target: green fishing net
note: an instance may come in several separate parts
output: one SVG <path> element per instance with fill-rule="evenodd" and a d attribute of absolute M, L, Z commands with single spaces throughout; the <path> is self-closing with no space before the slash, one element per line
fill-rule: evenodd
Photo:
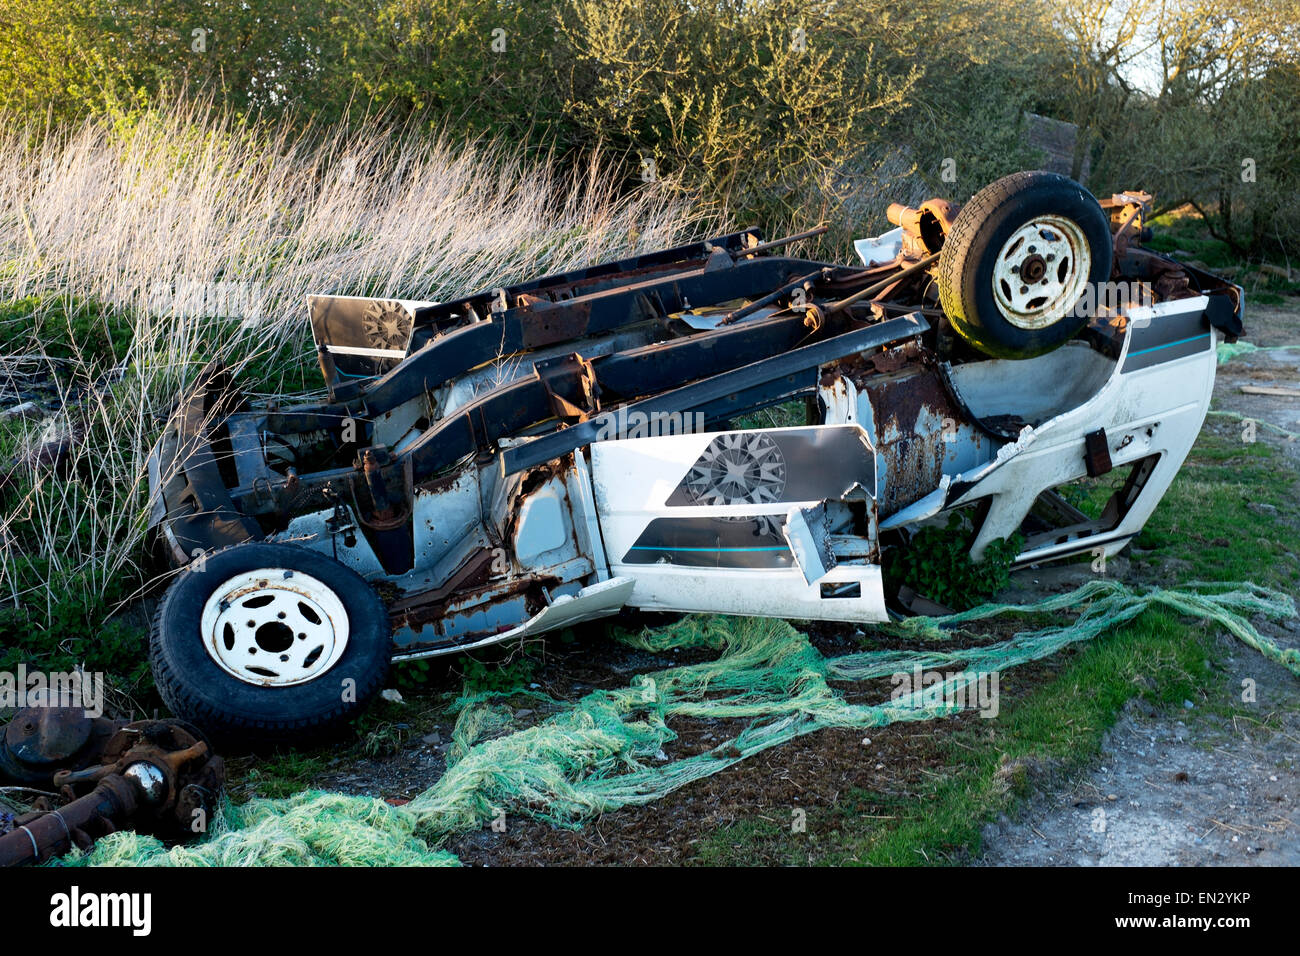
<path fill-rule="evenodd" d="M 948 716 L 971 704 L 965 692 L 989 674 L 1052 655 L 1068 645 L 1093 640 L 1154 607 L 1218 625 L 1300 677 L 1300 652 L 1278 647 L 1250 623 L 1255 614 L 1280 619 L 1297 614 L 1291 597 L 1248 584 L 1136 590 L 1101 578 L 1071 592 L 1026 605 L 993 604 L 941 618 L 912 618 L 887 629 L 913 646 L 906 650 L 874 650 L 824 657 L 804 634 L 783 620 L 694 615 L 670 626 L 623 639 L 641 650 L 713 649 L 717 657 L 637 676 L 624 688 L 591 692 L 575 702 L 545 700 L 538 706 L 549 715 L 531 727 L 516 729 L 512 712 L 494 692 L 461 699 L 445 774 L 417 798 L 396 808 L 379 799 L 311 791 L 285 799 L 253 799 L 239 806 L 226 801 L 203 842 L 169 848 L 152 838 L 123 830 L 100 841 L 89 854 L 73 854 L 63 862 L 80 865 L 456 865 L 456 856 L 442 848 L 454 836 L 485 827 L 503 814 L 523 814 L 562 827 L 576 827 L 599 814 L 653 801 L 748 757 L 823 728 L 868 728 Z M 706 752 L 671 759 L 663 750 L 676 736 L 671 725 L 676 718 L 724 718 L 745 721 L 742 731 Z M 953 629 L 1004 615 L 1036 616 L 1070 612 L 1069 622 L 1017 632 L 1007 640 L 948 650 Z M 834 683 L 867 681 L 916 670 L 943 671 L 944 681 L 874 703 L 851 703 Z"/>
<path fill-rule="evenodd" d="M 1222 365 L 1241 355 L 1264 351 L 1279 351 L 1300 348 L 1300 346 L 1288 345 L 1260 347 L 1243 340 L 1238 340 L 1237 342 L 1231 343 L 1224 342 L 1219 344 L 1217 348 L 1217 363 Z"/>

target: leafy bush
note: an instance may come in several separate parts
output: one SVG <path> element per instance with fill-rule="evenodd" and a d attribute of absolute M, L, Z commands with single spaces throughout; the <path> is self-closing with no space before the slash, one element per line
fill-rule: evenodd
<path fill-rule="evenodd" d="M 577 0 L 561 15 L 561 27 L 577 64 L 567 105 L 586 137 L 612 141 L 630 150 L 645 175 L 664 177 L 721 208 L 727 216 L 753 219 L 772 229 L 795 223 L 817 222 L 844 201 L 857 173 L 871 163 L 870 147 L 879 143 L 905 106 L 918 70 L 887 68 L 863 22 L 847 15 L 840 4 L 823 0 L 765 0 L 761 2 L 654 0 Z"/>
<path fill-rule="evenodd" d="M 1017 533 L 1009 540 L 997 539 L 986 548 L 982 561 L 974 562 L 968 553 L 975 536 L 975 530 L 961 513 L 952 513 L 945 526 L 929 525 L 922 527 L 904 544 L 895 545 L 884 552 L 883 572 L 887 588 L 893 593 L 904 584 L 923 596 L 958 610 L 965 610 L 985 602 L 1008 584 L 1010 565 L 1023 546 L 1023 537 Z"/>

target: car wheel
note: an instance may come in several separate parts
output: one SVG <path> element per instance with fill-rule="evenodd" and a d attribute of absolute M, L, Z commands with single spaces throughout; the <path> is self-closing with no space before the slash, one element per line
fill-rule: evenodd
<path fill-rule="evenodd" d="M 325 555 L 290 545 L 256 542 L 236 545 L 203 557 L 182 570 L 168 589 L 155 616 L 150 639 L 150 663 L 161 696 L 173 713 L 221 740 L 261 744 L 297 742 L 334 731 L 358 713 L 383 686 L 392 654 L 390 622 L 383 601 L 361 576 Z"/>
<path fill-rule="evenodd" d="M 941 306 L 957 332 L 979 350 L 991 356 L 1013 359 L 1029 358 L 1050 351 L 1076 335 L 1088 319 L 1100 285 L 1109 279 L 1112 265 L 1112 238 L 1107 217 L 1093 196 L 1073 180 L 1052 172 L 1020 172 L 998 180 L 978 192 L 959 212 L 940 253 L 938 282 Z"/>

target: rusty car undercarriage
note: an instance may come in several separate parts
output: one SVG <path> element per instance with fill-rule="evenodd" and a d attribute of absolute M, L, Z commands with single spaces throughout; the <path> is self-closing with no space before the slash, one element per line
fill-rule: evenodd
<path fill-rule="evenodd" d="M 308 309 L 329 399 L 316 404 L 250 403 L 228 368 L 207 367 L 171 419 L 150 462 L 154 528 L 161 553 L 181 571 L 161 605 L 150 650 L 157 683 L 173 712 L 213 733 L 267 740 L 293 739 L 339 725 L 381 687 L 388 661 L 452 653 L 635 608 L 853 621 L 883 621 L 897 605 L 881 584 L 881 551 L 905 546 L 911 529 L 958 511 L 974 524 L 973 558 L 995 540 L 1024 535 L 1018 564 L 1122 548 L 1141 528 L 1188 452 L 1207 410 L 1217 339 L 1241 333 L 1242 297 L 1239 287 L 1143 247 L 1151 197 L 1128 192 L 1097 202 L 1081 186 L 1051 173 L 1020 173 L 990 185 L 963 207 L 941 200 L 890 209 L 891 232 L 856 244 L 861 267 L 786 256 L 781 250 L 825 228 L 770 242 L 752 229 L 440 303 L 313 295 Z M 1114 469 L 1126 477 L 1099 518 L 1082 514 L 1054 489 Z M 749 428 L 745 416 L 790 401 L 803 402 L 806 426 Z M 354 698 L 339 703 L 338 680 L 354 681 Z"/>

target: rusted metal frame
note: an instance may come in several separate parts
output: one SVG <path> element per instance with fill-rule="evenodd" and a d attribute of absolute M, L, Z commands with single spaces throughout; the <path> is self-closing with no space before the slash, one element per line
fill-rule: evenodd
<path fill-rule="evenodd" d="M 535 310 L 516 310 L 447 335 L 407 360 L 400 368 L 362 390 L 357 401 L 272 415 L 309 427 L 328 426 L 328 419 L 342 420 L 358 404 L 369 418 L 385 412 L 498 355 L 525 349 L 526 326 L 536 322 L 539 312 Z M 761 257 L 713 272 L 662 279 L 632 292 L 622 290 L 548 307 L 559 310 L 588 309 L 582 334 L 609 331 L 627 323 L 630 309 L 630 296 L 654 294 L 662 308 L 683 307 L 688 298 L 699 304 L 749 296 L 784 283 L 791 277 L 830 267 L 836 274 L 849 270 L 797 259 Z M 553 401 L 535 379 L 521 383 L 515 392 L 496 393 L 467 408 L 454 424 L 441 423 L 409 450 L 415 475 L 420 479 L 493 444 L 498 438 L 547 420 Z M 210 450 L 192 463 L 196 473 L 205 476 L 196 495 L 199 508 L 176 527 L 193 524 L 195 533 L 178 535 L 186 552 L 261 536 L 260 527 L 247 516 L 276 510 L 253 494 L 240 495 L 238 512 L 217 471 Z M 303 479 L 303 485 L 352 480 L 349 469 Z M 214 513 L 230 530 L 212 541 Z M 675 380 L 669 377 L 645 384 L 645 389 L 671 387 Z M 753 355 L 750 351 L 738 350 L 734 367 Z M 619 392 L 631 386 L 610 383 Z M 431 449 L 435 443 L 444 446 L 436 455 Z M 611 364 L 611 380 L 619 366 Z M 575 392 L 575 404 L 580 404 L 580 392 Z M 200 388 L 198 401 L 207 401 Z"/>
<path fill-rule="evenodd" d="M 899 268 L 895 261 L 881 265 L 859 268 L 843 268 L 836 274 L 819 283 L 819 287 L 828 298 L 832 295 L 841 296 L 861 288 L 864 283 L 877 282 L 895 275 Z"/>
<path fill-rule="evenodd" d="M 690 413 L 702 415 L 705 428 L 712 429 L 725 426 L 737 417 L 748 415 L 766 408 L 799 398 L 811 398 L 815 396 L 820 378 L 819 369 L 809 368 L 752 386 L 743 387 L 739 390 L 690 409 Z"/>
<path fill-rule="evenodd" d="M 389 611 L 398 624 L 405 623 L 404 616 L 408 613 L 432 604 L 440 605 L 449 600 L 451 596 L 469 587 L 484 586 L 488 583 L 493 556 L 491 549 L 483 549 L 474 553 L 441 584 L 436 588 L 413 595 L 405 596 L 389 603 Z"/>
<path fill-rule="evenodd" d="M 599 410 L 599 388 L 592 363 L 577 353 L 571 353 L 565 356 L 534 364 L 534 368 L 550 399 L 552 416 L 560 421 L 580 421 Z M 576 390 L 576 401 L 573 395 Z"/>
<path fill-rule="evenodd" d="M 765 319 L 595 358 L 593 362 L 598 384 L 609 405 L 610 399 L 627 400 L 680 385 L 727 369 L 740 367 L 795 347 L 809 334 L 800 315 L 787 315 Z"/>
<path fill-rule="evenodd" d="M 522 350 L 524 343 L 522 328 L 516 317 L 509 317 L 503 321 L 484 321 L 450 331 L 416 352 L 377 380 L 346 383 L 332 392 L 335 402 L 366 408 L 368 415 L 377 416 L 450 379 L 501 355 L 508 355 Z"/>
<path fill-rule="evenodd" d="M 631 354 L 604 357 L 593 362 L 598 386 L 628 394 L 680 386 L 697 378 L 706 370 L 715 373 L 702 381 L 719 383 L 720 398 L 744 390 L 746 381 L 731 381 L 730 376 L 746 369 L 754 370 L 770 361 L 773 378 L 780 378 L 779 369 L 812 361 L 814 368 L 821 353 L 809 353 L 807 345 L 770 358 L 776 347 L 786 348 L 791 338 L 803 334 L 801 317 L 789 316 L 652 346 Z M 545 380 L 539 375 L 500 386 L 431 428 L 383 470 L 385 476 L 407 466 L 417 483 L 471 456 L 492 450 L 502 437 L 514 436 L 556 417 L 553 395 L 557 393 L 577 405 L 586 393 L 579 373 L 551 375 Z M 928 329 L 928 324 L 917 325 L 909 318 L 901 318 L 837 337 L 842 343 L 831 348 L 832 358 L 867 346 L 852 346 L 860 337 L 872 342 L 879 334 L 892 339 L 891 329 L 911 336 Z M 673 411 L 676 391 L 667 392 L 662 401 L 652 398 L 627 407 L 631 409 L 648 409 L 647 402 L 655 403 L 655 410 Z M 240 498 L 240 504 L 250 513 L 267 508 L 251 493 Z M 565 436 L 592 423 L 594 417 L 558 433 Z M 318 478 L 325 481 L 349 478 L 332 473 Z M 540 464 L 573 449 L 567 448 L 533 464 Z M 530 448 L 543 438 L 529 443 Z"/>
<path fill-rule="evenodd" d="M 1151 236 L 1147 221 L 1153 196 L 1145 192 L 1140 191 L 1128 193 L 1118 193 L 1099 201 L 1101 208 L 1108 214 L 1112 235 L 1114 253 L 1117 258 L 1127 252 L 1134 242 L 1144 241 Z"/>
<path fill-rule="evenodd" d="M 640 396 L 750 364 L 791 349 L 808 336 L 802 315 L 788 315 L 738 325 L 596 358 L 588 364 L 568 357 L 537 366 L 537 376 L 500 386 L 436 425 L 395 461 L 385 463 L 379 476 L 387 485 L 397 478 L 400 467 L 408 467 L 416 483 L 470 455 L 490 449 L 501 438 L 554 419 L 580 419 L 596 411 L 595 396 L 602 393 L 618 400 Z M 272 513 L 277 505 L 249 490 L 235 493 L 245 514 Z M 337 469 L 299 479 L 302 488 L 353 479 L 353 469 Z"/>
<path fill-rule="evenodd" d="M 416 482 L 475 453 L 490 450 L 501 437 L 518 435 L 522 431 L 554 418 L 555 393 L 577 405 L 587 394 L 580 366 L 573 366 L 565 373 L 532 377 L 498 387 L 430 429 L 396 459 L 398 463 L 409 459 Z M 800 317 L 786 317 L 682 339 L 592 361 L 598 389 L 632 395 L 681 385 L 709 372 L 743 367 L 755 361 L 755 356 L 770 356 L 775 348 L 785 348 L 802 330 Z"/>
<path fill-rule="evenodd" d="M 767 306 L 775 303 L 784 297 L 792 295 L 796 289 L 805 289 L 819 279 L 824 277 L 830 272 L 830 268 L 823 268 L 795 279 L 770 293 L 751 302 L 747 305 L 727 313 L 721 320 L 722 325 L 731 324 L 758 311 Z"/>
<path fill-rule="evenodd" d="M 482 290 L 471 295 L 418 310 L 415 324 L 450 328 L 471 309 L 481 316 L 488 314 L 492 304 L 503 291 L 508 302 L 523 294 L 533 294 L 557 290 L 584 282 L 603 279 L 618 280 L 621 276 L 657 267 L 667 267 L 695 260 L 703 261 L 717 248 L 736 255 L 749 254 L 758 247 L 749 244 L 761 238 L 761 231 L 751 228 L 701 241 L 588 267 L 550 275 L 498 289 Z"/>
<path fill-rule="evenodd" d="M 849 355 L 876 348 L 919 335 L 930 328 L 928 321 L 918 313 L 848 332 L 627 405 L 627 413 L 661 414 L 690 412 L 710 405 L 739 392 L 803 373 Z M 553 459 L 598 440 L 612 413 L 608 411 L 577 425 L 503 450 L 501 454 L 502 474 L 508 475 Z"/>
<path fill-rule="evenodd" d="M 843 363 L 838 370 L 849 378 L 868 399 L 873 410 L 875 447 L 890 479 L 881 490 L 878 501 L 881 515 L 887 517 L 927 496 L 940 484 L 944 471 L 946 436 L 931 423 L 946 421 L 964 424 L 963 416 L 947 392 L 932 364 L 926 358 L 907 354 L 913 350 L 905 346 L 863 361 Z"/>
<path fill-rule="evenodd" d="M 1146 280 L 1155 283 L 1162 273 L 1180 272 L 1191 279 L 1195 293 L 1207 295 L 1210 299 L 1206 309 L 1206 320 L 1225 335 L 1227 341 L 1232 342 L 1243 332 L 1244 304 L 1244 292 L 1241 286 L 1213 274 L 1147 249 L 1129 247 L 1122 255 L 1116 254 L 1116 271 L 1125 278 Z"/>
<path fill-rule="evenodd" d="M 898 281 L 918 273 L 929 267 L 938 260 L 939 254 L 935 253 L 890 275 L 886 278 L 825 307 L 826 315 L 842 311 L 854 304 L 882 292 Z"/>
<path fill-rule="evenodd" d="M 572 412 L 572 419 L 596 411 L 592 393 L 618 399 L 641 396 L 749 364 L 791 348 L 808 335 L 800 315 L 760 320 L 596 358 L 589 363 L 562 358 L 538 366 L 536 376 L 501 385 L 436 424 L 409 448 L 381 468 L 385 486 L 398 478 L 401 469 L 408 468 L 415 484 L 473 454 L 491 449 L 501 439 Z M 272 514 L 278 506 L 249 489 L 234 492 L 240 508 L 247 514 Z M 335 482 L 350 483 L 355 479 L 354 469 L 337 469 L 298 479 L 302 490 Z"/>
<path fill-rule="evenodd" d="M 210 366 L 200 374 L 200 383 L 184 400 L 176 420 L 179 433 L 176 466 L 185 484 L 180 501 L 164 502 L 170 512 L 192 497 L 197 507 L 189 514 L 178 515 L 169 522 L 177 546 L 187 555 L 261 536 L 261 530 L 255 521 L 236 510 L 219 467 L 209 431 L 209 424 L 219 417 L 216 408 L 224 399 L 229 382 L 222 371 Z"/>
<path fill-rule="evenodd" d="M 401 455 L 383 465 L 382 477 L 386 485 L 397 479 L 400 469 L 408 468 L 415 484 L 471 455 L 491 449 L 500 439 L 557 418 L 581 419 L 597 410 L 596 398 L 603 395 L 618 399 L 634 397 L 673 387 L 731 368 L 737 368 L 791 348 L 808 336 L 801 316 L 796 315 L 756 321 L 583 361 L 572 356 L 538 364 L 535 376 L 501 385 L 436 424 Z M 353 469 L 337 469 L 298 479 L 303 489 L 335 482 L 350 483 L 354 478 Z M 248 514 L 275 512 L 275 506 L 249 489 L 235 492 L 240 507 Z"/>
<path fill-rule="evenodd" d="M 750 248 L 742 250 L 741 255 L 749 256 L 794 243 L 826 234 L 829 230 L 829 225 L 822 225 L 806 231 L 774 240 L 764 242 Z"/>
<path fill-rule="evenodd" d="M 762 257 L 719 270 L 676 275 L 563 302 L 510 310 L 487 321 L 451 332 L 420 350 L 378 381 L 358 387 L 354 395 L 370 416 L 377 416 L 496 357 L 613 331 L 697 305 L 755 296 L 790 281 L 790 277 L 826 267 L 823 263 L 777 257 Z"/>
<path fill-rule="evenodd" d="M 590 330 L 586 334 L 611 331 L 627 324 L 628 302 L 637 297 L 653 297 L 665 301 L 665 315 L 695 306 L 763 295 L 803 273 L 817 271 L 846 272 L 845 267 L 805 259 L 766 256 L 746 259 L 717 268 L 703 268 L 616 286 L 569 300 L 535 304 L 505 313 L 517 312 L 528 319 L 524 325 L 524 342 L 532 348 L 564 341 L 549 330 L 555 326 L 562 330 L 574 323 L 557 318 L 570 311 L 590 310 Z"/>

